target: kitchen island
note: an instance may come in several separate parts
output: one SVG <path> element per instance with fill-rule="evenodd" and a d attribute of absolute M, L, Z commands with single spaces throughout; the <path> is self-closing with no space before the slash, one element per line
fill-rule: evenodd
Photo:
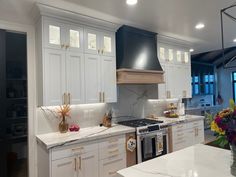
<path fill-rule="evenodd" d="M 170 154 L 156 158 L 134 166 L 118 171 L 118 175 L 119 174 L 124 177 L 233 177 L 230 172 L 231 158 L 231 152 L 228 150 L 221 149 L 205 145 L 199 144 L 198 145 L 192 146 L 182 150 L 174 152 Z"/>

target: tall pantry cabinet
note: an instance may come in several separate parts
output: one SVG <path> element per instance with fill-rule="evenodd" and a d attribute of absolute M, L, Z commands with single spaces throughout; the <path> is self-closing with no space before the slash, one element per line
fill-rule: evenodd
<path fill-rule="evenodd" d="M 74 23 L 64 20 L 42 16 L 38 21 L 36 31 L 37 29 L 38 67 L 38 90 L 39 94 L 38 99 L 39 101 L 38 106 L 54 106 L 64 104 L 104 103 L 116 102 L 116 71 L 115 44 L 115 32 L 112 32 L 95 28 L 91 28 L 80 24 Z"/>

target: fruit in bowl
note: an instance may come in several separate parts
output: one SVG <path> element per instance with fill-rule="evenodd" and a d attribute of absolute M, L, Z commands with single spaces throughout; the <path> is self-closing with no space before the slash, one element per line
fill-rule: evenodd
<path fill-rule="evenodd" d="M 75 124 L 72 124 L 69 128 L 70 132 L 78 132 L 80 129 L 79 125 Z"/>

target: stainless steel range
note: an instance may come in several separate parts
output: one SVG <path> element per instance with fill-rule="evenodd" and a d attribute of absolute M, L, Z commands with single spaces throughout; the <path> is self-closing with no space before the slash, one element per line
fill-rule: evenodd
<path fill-rule="evenodd" d="M 148 119 L 135 119 L 137 120 L 133 120 L 118 122 L 119 124 L 136 128 L 137 148 L 137 159 L 138 163 L 140 163 L 166 154 L 169 152 L 168 145 L 168 129 L 164 124 L 163 126 L 163 121 L 152 120 Z"/>

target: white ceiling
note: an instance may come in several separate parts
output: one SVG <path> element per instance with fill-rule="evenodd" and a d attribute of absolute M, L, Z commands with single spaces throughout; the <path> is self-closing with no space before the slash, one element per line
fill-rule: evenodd
<path fill-rule="evenodd" d="M 236 0 L 139 0 L 138 4 L 132 7 L 127 6 L 124 0 L 44 0 L 0 0 L 0 19 L 1 19 L 24 23 L 32 23 L 31 16 L 29 15 L 34 2 L 38 1 L 55 6 L 73 10 L 88 15 L 122 24 L 126 24 L 136 26 L 162 34 L 184 40 L 190 42 L 195 50 L 195 53 L 198 53 L 221 48 L 220 21 L 220 9 L 224 8 L 234 3 Z M 226 19 L 225 25 L 226 27 L 225 33 L 226 37 L 226 46 L 232 46 L 236 44 L 231 41 L 236 37 L 236 23 Z M 194 28 L 198 22 L 203 22 L 206 26 L 204 29 L 199 31 Z M 233 13 L 236 15 L 236 7 Z"/>

